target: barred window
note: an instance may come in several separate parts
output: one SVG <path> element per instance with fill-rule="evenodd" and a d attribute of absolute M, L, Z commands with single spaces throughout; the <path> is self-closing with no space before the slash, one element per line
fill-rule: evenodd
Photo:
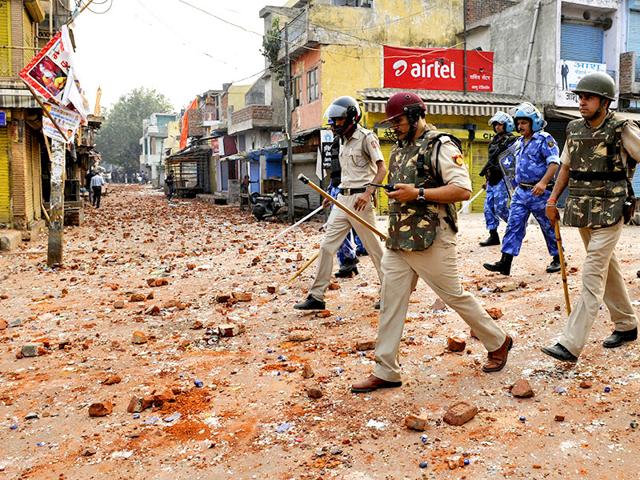
<path fill-rule="evenodd" d="M 307 99 L 309 103 L 313 102 L 319 98 L 318 74 L 318 70 L 319 69 L 315 68 L 307 73 Z"/>

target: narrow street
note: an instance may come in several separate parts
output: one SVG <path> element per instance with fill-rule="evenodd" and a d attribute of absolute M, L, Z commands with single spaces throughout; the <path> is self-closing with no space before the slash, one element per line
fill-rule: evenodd
<path fill-rule="evenodd" d="M 360 257 L 359 276 L 334 282 L 327 296 L 327 311 L 320 315 L 296 313 L 291 306 L 305 297 L 314 265 L 289 287 L 286 280 L 316 252 L 322 237 L 320 221 L 307 224 L 268 246 L 264 244 L 287 225 L 255 221 L 247 210 L 180 199 L 171 204 L 151 187 L 112 185 L 99 211 L 87 206 L 84 226 L 65 228 L 65 266 L 54 270 L 46 267 L 47 235 L 0 257 L 0 478 L 53 479 L 125 478 L 130 479 L 339 479 L 638 478 L 637 444 L 640 433 L 640 351 L 637 342 L 615 350 L 603 350 L 600 342 L 612 330 L 604 307 L 576 367 L 565 367 L 539 353 L 539 347 L 550 343 L 565 325 L 561 276 L 543 273 L 550 260 L 538 227 L 530 224 L 521 256 L 515 259 L 511 278 L 487 273 L 480 264 L 500 258 L 499 247 L 477 247 L 486 234 L 481 214 L 462 215 L 458 254 L 463 282 L 495 316 L 516 341 L 506 368 L 497 374 L 482 374 L 480 367 L 486 353 L 457 314 L 437 304 L 435 294 L 421 281 L 412 297 L 401 352 L 404 380 L 402 388 L 362 395 L 350 394 L 349 385 L 369 374 L 374 363 L 371 345 L 376 335 L 378 287 L 376 273 L 368 257 Z M 617 249 L 634 305 L 640 305 L 638 230 L 626 226 Z M 569 284 L 573 300 L 579 291 L 583 248 L 575 229 L 564 228 L 563 235 L 570 271 Z M 462 399 L 480 410 L 471 422 L 457 428 L 441 421 L 446 409 Z M 536 396 L 514 399 L 509 389 L 519 378 L 528 380 Z M 424 432 L 409 430 L 403 423 L 408 414 L 421 414 L 429 418 Z M 448 337 L 465 338 L 467 347 L 457 354 L 446 349 Z"/>

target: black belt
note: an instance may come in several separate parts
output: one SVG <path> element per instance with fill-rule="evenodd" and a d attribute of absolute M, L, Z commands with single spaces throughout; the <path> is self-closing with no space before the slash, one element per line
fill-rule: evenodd
<path fill-rule="evenodd" d="M 522 182 L 518 184 L 520 188 L 524 189 L 525 190 L 532 190 L 536 184 L 530 183 L 524 183 Z M 554 186 L 554 182 L 550 182 L 546 187 L 547 192 L 548 191 L 552 191 Z"/>
<path fill-rule="evenodd" d="M 345 195 L 346 196 L 356 194 L 363 193 L 367 191 L 367 188 L 363 187 L 359 187 L 361 188 L 340 188 L 339 191 L 341 195 Z"/>
<path fill-rule="evenodd" d="M 619 181 L 627 179 L 627 175 L 625 171 L 609 172 L 584 172 L 580 171 L 570 170 L 569 177 L 574 180 L 588 181 L 599 180 Z"/>

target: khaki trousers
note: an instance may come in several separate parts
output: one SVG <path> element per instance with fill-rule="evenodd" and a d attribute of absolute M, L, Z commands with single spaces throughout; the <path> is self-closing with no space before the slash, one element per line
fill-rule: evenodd
<path fill-rule="evenodd" d="M 598 229 L 582 228 L 578 229 L 586 250 L 586 257 L 583 265 L 582 280 L 582 290 L 579 298 L 574 304 L 565 329 L 558 342 L 573 354 L 579 356 L 586 343 L 593 324 L 598 314 L 600 306 L 603 300 L 609 310 L 611 318 L 617 331 L 628 331 L 637 327 L 637 321 L 614 250 L 622 232 L 623 221 L 613 226 Z"/>
<path fill-rule="evenodd" d="M 350 230 L 354 228 L 362 242 L 377 271 L 381 284 L 383 279 L 383 275 L 380 267 L 383 251 L 379 238 L 373 232 L 334 205 L 329 218 L 325 236 L 321 244 L 317 272 L 309 292 L 312 297 L 318 300 L 323 300 L 325 292 L 329 284 L 332 273 L 334 257 Z M 376 226 L 376 220 L 372 201 L 363 211 L 356 212 L 361 217 L 369 223 Z M 355 203 L 359 194 L 346 196 L 339 194 L 337 200 L 346 206 L 355 211 Z"/>
<path fill-rule="evenodd" d="M 473 330 L 488 351 L 498 350 L 506 339 L 506 335 L 487 313 L 472 294 L 463 290 L 457 269 L 455 240 L 451 241 L 443 240 L 444 235 L 437 234 L 433 245 L 425 251 L 410 252 L 386 250 L 382 260 L 382 268 L 384 273 L 381 308 L 375 354 L 376 364 L 373 374 L 378 378 L 389 381 L 400 381 L 400 367 L 398 359 L 398 352 L 408 307 L 409 299 L 418 277 L 424 280 L 445 303 L 456 311 Z"/>

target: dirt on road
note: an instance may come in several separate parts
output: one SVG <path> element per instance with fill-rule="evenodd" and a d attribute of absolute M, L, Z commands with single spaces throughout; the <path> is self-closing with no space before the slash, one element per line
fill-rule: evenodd
<path fill-rule="evenodd" d="M 377 320 L 378 279 L 369 258 L 361 257 L 357 277 L 336 280 L 326 297 L 328 311 L 318 315 L 295 312 L 292 305 L 305 297 L 315 266 L 290 285 L 286 280 L 316 252 L 322 237 L 319 221 L 305 224 L 270 245 L 265 244 L 287 225 L 258 221 L 236 207 L 212 205 L 194 200 L 168 201 L 149 187 L 115 185 L 98 211 L 88 206 L 85 225 L 65 229 L 65 265 L 51 270 L 46 265 L 46 235 L 0 258 L 0 478 L 45 479 L 464 479 L 636 479 L 640 477 L 640 350 L 636 342 L 610 351 L 600 344 L 613 328 L 604 305 L 578 365 L 562 365 L 543 355 L 538 348 L 553 342 L 566 320 L 560 274 L 544 273 L 550 259 L 538 227 L 532 224 L 509 278 L 489 273 L 480 264 L 500 258 L 500 247 L 479 248 L 478 242 L 486 237 L 482 215 L 462 215 L 457 257 L 465 288 L 473 292 L 516 342 L 504 371 L 488 375 L 480 372 L 486 353 L 457 314 L 439 303 L 434 293 L 421 281 L 412 296 L 401 349 L 403 387 L 361 395 L 350 394 L 349 386 L 372 372 Z M 638 227 L 625 227 L 617 251 L 634 305 L 640 306 Z M 576 229 L 563 228 L 572 299 L 579 293 L 583 248 Z M 478 408 L 477 416 L 460 427 L 442 421 L 447 408 L 462 400 Z M 518 380 L 527 380 L 534 395 L 517 399 L 510 390 Z M 424 432 L 407 429 L 404 419 L 411 414 L 424 418 Z M 459 353 L 447 349 L 449 337 L 460 337 L 467 344 Z"/>

